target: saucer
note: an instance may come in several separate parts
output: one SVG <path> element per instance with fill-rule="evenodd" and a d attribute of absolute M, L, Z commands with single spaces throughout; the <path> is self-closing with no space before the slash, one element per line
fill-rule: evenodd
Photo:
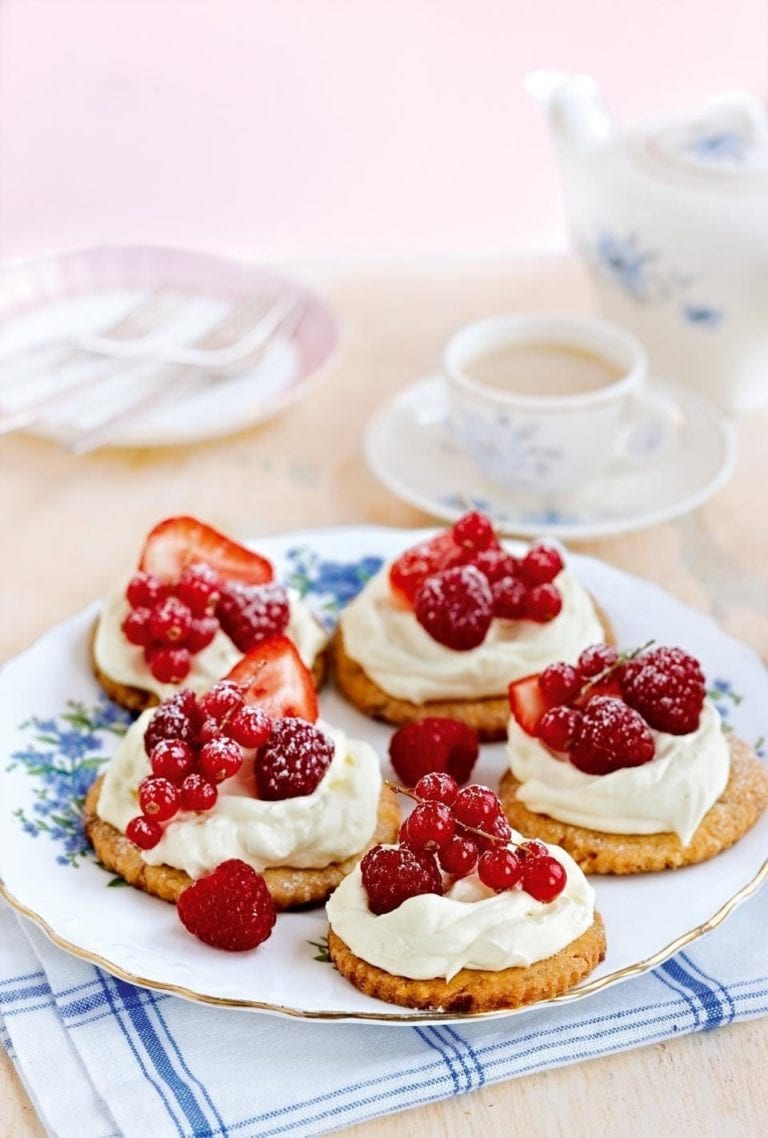
<path fill-rule="evenodd" d="M 577 541 L 634 531 L 672 519 L 694 509 L 714 495 L 731 477 L 736 457 L 735 429 L 708 400 L 680 384 L 656 381 L 651 388 L 676 403 L 682 422 L 659 457 L 645 466 L 616 462 L 601 477 L 555 506 L 539 504 L 524 493 L 493 483 L 477 469 L 450 432 L 443 378 L 429 377 L 411 385 L 377 411 L 367 428 L 365 446 L 367 462 L 380 481 L 397 496 L 440 519 L 453 520 L 471 507 L 491 514 L 501 534 L 526 537 L 551 536 Z"/>

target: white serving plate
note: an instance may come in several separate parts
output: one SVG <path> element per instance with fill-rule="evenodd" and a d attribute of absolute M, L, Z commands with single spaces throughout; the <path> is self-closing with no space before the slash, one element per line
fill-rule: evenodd
<path fill-rule="evenodd" d="M 98 604 L 51 629 L 0 671 L 0 714 L 5 754 L 0 775 L 0 893 L 63 948 L 127 980 L 205 1003 L 312 1019 L 400 1023 L 489 1018 L 523 1013 L 530 1008 L 470 1017 L 413 1012 L 362 995 L 316 956 L 327 928 L 323 910 L 280 915 L 272 937 L 254 953 L 230 954 L 211 949 L 189 936 L 178 921 L 174 907 L 125 886 L 119 888 L 84 848 L 75 801 L 117 746 L 116 721 L 125 717 L 103 698 L 88 664 L 88 638 Z M 648 970 L 716 926 L 768 876 L 768 814 L 736 846 L 707 863 L 667 873 L 593 879 L 607 931 L 608 957 L 583 984 L 551 1003 L 577 1000 Z M 720 631 L 709 618 L 690 609 L 655 586 L 595 560 L 572 555 L 573 568 L 604 606 L 624 647 L 649 640 L 684 645 L 700 658 L 711 684 L 719 688 L 718 704 L 741 737 L 754 744 L 767 733 L 768 679 L 755 652 Z M 300 587 L 318 613 L 330 622 L 371 571 L 425 534 L 421 532 L 359 527 L 306 531 L 258 541 L 258 549 L 274 560 L 279 574 Z M 330 688 L 321 692 L 321 715 L 356 736 L 369 739 L 385 761 L 391 730 L 361 715 Z M 473 779 L 495 785 L 504 771 L 503 745 L 484 746 Z"/>

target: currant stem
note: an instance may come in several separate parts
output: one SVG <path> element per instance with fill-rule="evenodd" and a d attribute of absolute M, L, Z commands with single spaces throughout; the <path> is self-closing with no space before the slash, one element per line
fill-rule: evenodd
<path fill-rule="evenodd" d="M 516 848 L 524 843 L 519 842 L 513 842 L 511 838 L 505 841 L 502 837 L 488 833 L 478 828 L 460 823 L 462 830 L 475 834 L 494 843 L 497 843 L 506 848 L 511 844 Z M 388 788 L 409 798 L 420 804 L 426 803 L 432 800 L 423 799 L 416 795 L 410 790 L 388 780 L 384 779 L 384 783 Z M 530 839 L 524 839 L 525 842 Z"/>
<path fill-rule="evenodd" d="M 626 663 L 635 658 L 657 642 L 652 638 L 640 646 L 626 651 L 619 654 L 615 662 L 604 669 L 599 674 L 592 678 L 580 689 L 577 700 L 583 698 L 592 688 L 601 683 Z"/>

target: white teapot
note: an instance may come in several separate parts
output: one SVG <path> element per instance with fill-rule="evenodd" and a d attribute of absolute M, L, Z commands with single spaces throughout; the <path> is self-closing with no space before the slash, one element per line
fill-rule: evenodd
<path fill-rule="evenodd" d="M 575 245 L 589 265 L 604 314 L 634 332 L 648 349 L 654 375 L 688 382 L 730 410 L 745 410 L 768 403 L 768 115 L 759 101 L 742 92 L 719 96 L 696 116 L 637 122 L 622 132 L 615 128 L 592 77 L 538 71 L 527 80 L 528 90 L 547 104 L 550 124 L 558 145 L 570 225 Z"/>

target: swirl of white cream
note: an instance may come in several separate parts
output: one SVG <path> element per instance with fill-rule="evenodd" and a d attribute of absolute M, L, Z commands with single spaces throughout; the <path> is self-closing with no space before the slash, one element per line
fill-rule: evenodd
<path fill-rule="evenodd" d="M 334 741 L 334 754 L 329 768 L 312 794 L 276 801 L 255 798 L 252 754 L 247 754 L 240 774 L 220 784 L 218 801 L 211 811 L 204 813 L 182 811 L 165 824 L 161 843 L 141 855 L 148 864 L 175 866 L 196 879 L 229 858 L 240 858 L 258 870 L 274 865 L 318 869 L 357 853 L 365 847 L 375 830 L 382 782 L 377 754 L 366 742 L 348 739 L 342 731 L 319 720 L 316 727 Z M 144 733 L 153 712 L 150 708 L 131 726 L 107 769 L 97 809 L 100 817 L 122 832 L 138 812 L 137 786 L 152 771 L 143 746 Z"/>
<path fill-rule="evenodd" d="M 161 701 L 183 686 L 201 694 L 229 672 L 243 655 L 220 629 L 209 646 L 193 656 L 190 672 L 181 685 L 163 684 L 153 676 L 145 660 L 142 648 L 129 643 L 120 627 L 131 609 L 125 598 L 126 580 L 105 598 L 98 621 L 93 646 L 94 658 L 99 670 L 117 683 L 153 692 Z M 310 667 L 327 642 L 327 635 L 303 602 L 296 590 L 287 589 L 290 614 L 286 635 L 294 642 L 304 663 Z"/>
<path fill-rule="evenodd" d="M 486 888 L 474 874 L 453 884 L 444 896 L 429 894 L 411 897 L 390 913 L 376 915 L 370 911 L 359 865 L 341 883 L 327 903 L 326 910 L 331 928 L 359 958 L 392 974 L 416 980 L 439 978 L 449 980 L 462 969 L 498 971 L 513 967 L 525 967 L 555 954 L 591 927 L 594 917 L 594 891 L 575 862 L 558 846 L 548 846 L 549 853 L 564 865 L 567 875 L 566 887 L 556 900 L 543 904 L 517 888 L 497 894 Z"/>
<path fill-rule="evenodd" d="M 588 592 L 565 570 L 554 581 L 563 599 L 562 612 L 549 623 L 494 619 L 482 645 L 470 651 L 453 651 L 434 640 L 418 622 L 412 610 L 397 602 L 389 586 L 389 571 L 387 567 L 368 582 L 360 594 L 345 608 L 340 620 L 346 651 L 381 689 L 394 697 L 418 703 L 439 699 L 473 699 L 502 695 L 511 681 L 538 670 L 555 660 L 575 661 L 583 649 L 605 639 L 605 633 Z"/>
<path fill-rule="evenodd" d="M 539 740 L 527 734 L 512 716 L 509 722 L 507 750 L 511 772 L 520 783 L 516 797 L 533 813 L 545 814 L 560 821 L 606 833 L 635 834 L 676 833 L 684 846 L 688 844 L 703 818 L 725 789 L 729 776 L 730 752 L 718 711 L 710 701 L 705 701 L 698 728 L 686 736 L 653 732 L 656 750 L 652 760 L 640 766 L 622 768 L 603 775 L 588 775 L 565 760 L 557 759 Z"/>

